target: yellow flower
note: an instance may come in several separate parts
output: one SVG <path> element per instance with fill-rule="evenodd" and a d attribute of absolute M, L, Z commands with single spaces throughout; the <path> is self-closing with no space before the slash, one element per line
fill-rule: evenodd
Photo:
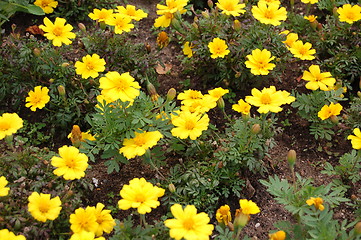
<path fill-rule="evenodd" d="M 135 137 L 131 139 L 124 139 L 123 143 L 123 147 L 119 149 L 119 153 L 123 154 L 128 160 L 137 156 L 141 156 L 145 154 L 147 149 L 151 148 L 157 144 L 157 142 L 164 136 L 158 131 L 153 131 L 151 132 L 146 132 L 138 133 L 140 132 L 135 132 Z"/>
<path fill-rule="evenodd" d="M 281 5 L 281 2 L 278 0 L 259 0 L 259 2 L 264 2 L 268 4 L 270 4 L 274 3 L 280 5 Z"/>
<path fill-rule="evenodd" d="M 230 52 L 226 43 L 225 40 L 223 40 L 219 38 L 214 38 L 213 41 L 208 44 L 208 47 L 212 55 L 211 54 L 211 58 L 216 58 L 220 57 L 223 58 L 230 53 Z"/>
<path fill-rule="evenodd" d="M 250 113 L 251 105 L 247 103 L 242 99 L 240 99 L 237 104 L 233 104 L 232 107 L 232 109 L 243 114 L 248 115 Z"/>
<path fill-rule="evenodd" d="M 209 224 L 210 219 L 207 214 L 203 212 L 197 214 L 197 209 L 192 205 L 188 205 L 183 209 L 180 204 L 175 204 L 171 207 L 171 211 L 175 219 L 168 219 L 164 221 L 165 226 L 170 227 L 170 237 L 176 239 L 174 240 L 179 240 L 183 238 L 186 240 L 205 239 L 209 239 L 209 237 L 212 233 L 214 226 L 211 224 Z"/>
<path fill-rule="evenodd" d="M 342 109 L 342 105 L 338 103 L 336 104 L 332 103 L 329 105 L 324 105 L 318 113 L 318 117 L 319 117 L 323 120 L 330 118 L 331 116 L 335 116 L 339 115 Z"/>
<path fill-rule="evenodd" d="M 178 95 L 177 98 L 178 100 L 182 100 L 181 103 L 181 104 L 186 105 L 191 105 L 194 100 L 199 100 L 203 98 L 203 94 L 201 92 L 197 90 L 193 90 L 189 89 L 190 90 L 186 90 Z"/>
<path fill-rule="evenodd" d="M 0 197 L 5 196 L 7 196 L 10 189 L 11 188 L 7 187 L 6 186 L 8 183 L 7 179 L 3 176 L 1 176 L 0 179 Z"/>
<path fill-rule="evenodd" d="M 270 88 L 263 88 L 262 92 L 255 88 L 253 88 L 251 92 L 253 96 L 246 96 L 245 100 L 246 102 L 259 108 L 257 111 L 260 113 L 277 112 L 275 113 L 282 111 L 281 105 L 285 104 L 289 104 L 294 101 L 295 101 L 295 97 L 291 96 L 288 96 L 291 94 L 286 91 L 276 91 L 276 90 L 275 86 L 270 86 Z"/>
<path fill-rule="evenodd" d="M 285 43 L 287 47 L 292 47 L 294 43 L 298 40 L 298 34 L 296 33 L 291 33 L 287 34 L 286 40 L 282 42 Z"/>
<path fill-rule="evenodd" d="M 133 102 L 136 97 L 140 95 L 140 86 L 129 73 L 130 72 L 122 73 L 121 76 L 118 72 L 112 71 L 106 74 L 105 77 L 100 78 L 99 83 L 100 83 L 99 88 L 102 89 L 101 94 L 108 98 L 112 102 L 119 99 L 123 102 Z"/>
<path fill-rule="evenodd" d="M 95 78 L 99 76 L 99 72 L 103 72 L 105 69 L 105 65 L 106 63 L 104 59 L 102 58 L 97 54 L 93 54 L 91 57 L 91 55 L 87 55 L 82 58 L 82 62 L 78 61 L 75 62 L 76 73 L 82 76 L 82 78 L 86 79 L 90 77 Z"/>
<path fill-rule="evenodd" d="M 88 157 L 84 154 L 79 152 L 78 148 L 71 146 L 64 146 L 59 149 L 59 153 L 60 157 L 54 156 L 51 159 L 51 165 L 57 168 L 52 172 L 58 176 L 62 176 L 66 180 L 70 180 L 79 179 L 85 176 L 85 171 L 88 166 Z"/>
<path fill-rule="evenodd" d="M 61 201 L 59 197 L 58 196 L 53 198 L 51 198 L 51 194 L 46 194 L 34 192 L 28 197 L 29 204 L 28 202 L 28 210 L 35 219 L 42 222 L 46 222 L 48 220 L 55 220 L 59 215 L 62 208 L 61 205 Z"/>
<path fill-rule="evenodd" d="M 28 97 L 26 97 L 26 102 L 28 102 L 24 105 L 32 110 L 30 111 L 36 111 L 37 108 L 41 109 L 45 107 L 46 103 L 48 103 L 50 100 L 50 96 L 48 95 L 49 89 L 46 87 L 36 86 L 32 92 L 31 90 L 28 94 Z"/>
<path fill-rule="evenodd" d="M 259 213 L 260 211 L 260 210 L 256 203 L 255 203 L 251 200 L 244 199 L 240 199 L 239 202 L 241 210 L 242 213 L 246 215 L 255 214 Z"/>
<path fill-rule="evenodd" d="M 178 137 L 182 139 L 185 139 L 189 137 L 192 140 L 194 140 L 201 135 L 203 131 L 208 129 L 209 119 L 208 115 L 206 114 L 191 113 L 187 111 L 183 111 L 177 116 L 172 116 L 172 123 L 175 127 L 171 130 L 172 135 Z"/>
<path fill-rule="evenodd" d="M 304 45 L 303 42 L 300 40 L 296 40 L 289 49 L 290 51 L 294 56 L 295 57 L 299 58 L 302 60 L 312 60 L 316 58 L 312 55 L 315 54 L 316 52 L 316 50 L 314 49 L 310 49 L 312 48 L 312 44 L 307 42 Z"/>
<path fill-rule="evenodd" d="M 225 206 L 221 206 L 216 212 L 216 218 L 219 223 L 224 223 L 226 226 L 230 221 L 231 223 L 232 219 L 230 211 L 230 207 L 227 205 L 223 205 Z"/>
<path fill-rule="evenodd" d="M 39 6 L 44 12 L 46 14 L 52 13 L 54 10 L 54 8 L 56 8 L 58 4 L 58 2 L 53 0 L 36 0 L 34 3 L 34 5 Z"/>
<path fill-rule="evenodd" d="M 86 140 L 93 141 L 95 141 L 96 140 L 93 135 L 90 134 L 88 130 L 88 132 L 81 132 L 80 127 L 77 125 L 73 125 L 72 131 L 71 132 L 67 137 L 71 140 L 72 144 L 76 147 L 79 147 L 81 143 L 82 142 L 86 142 Z"/>
<path fill-rule="evenodd" d="M 318 0 L 302 0 L 300 1 L 306 4 L 313 4 L 318 2 Z"/>
<path fill-rule="evenodd" d="M 3 240 L 26 240 L 25 236 L 21 235 L 17 235 L 17 236 L 12 232 L 11 232 L 7 229 L 1 229 L 0 232 L 0 239 Z"/>
<path fill-rule="evenodd" d="M 83 231 L 81 232 L 75 233 L 71 236 L 69 240 L 105 240 L 105 238 L 104 237 L 100 237 L 96 238 L 94 233 L 92 232 Z"/>
<path fill-rule="evenodd" d="M 285 240 L 286 236 L 286 233 L 283 231 L 277 231 L 277 232 L 270 234 L 269 235 L 269 240 Z"/>
<path fill-rule="evenodd" d="M 122 6 L 118 6 L 117 9 L 118 12 L 122 14 L 126 15 L 132 19 L 132 20 L 139 21 L 142 19 L 147 17 L 149 15 L 143 11 L 144 10 L 138 9 L 138 11 L 134 5 L 126 5 L 126 7 Z"/>
<path fill-rule="evenodd" d="M 95 20 L 99 22 L 106 22 L 106 21 L 111 19 L 113 14 L 113 10 L 109 9 L 111 10 L 104 9 L 98 10 L 100 9 L 94 9 L 93 12 L 88 15 L 92 20 Z"/>
<path fill-rule="evenodd" d="M 181 13 L 183 13 L 185 12 L 184 7 L 187 5 L 188 1 L 189 0 L 166 0 L 166 5 L 157 4 L 156 6 L 158 10 L 157 9 L 157 14 L 160 15 L 162 15 L 166 13 L 172 13 L 172 14 L 178 11 Z"/>
<path fill-rule="evenodd" d="M 350 24 L 357 21 L 361 19 L 361 7 L 358 5 L 354 5 L 346 4 L 336 10 L 339 15 L 339 20 L 342 22 L 346 22 Z"/>
<path fill-rule="evenodd" d="M 221 10 L 223 14 L 235 16 L 235 17 L 241 15 L 239 14 L 243 14 L 245 11 L 244 9 L 246 5 L 243 3 L 241 3 L 241 5 L 239 0 L 218 0 L 218 1 L 216 4 L 217 7 Z"/>
<path fill-rule="evenodd" d="M 208 94 L 215 100 L 213 101 L 216 101 L 221 98 L 226 94 L 230 92 L 229 91 L 228 89 L 224 89 L 220 87 L 210 90 L 208 90 Z"/>
<path fill-rule="evenodd" d="M 181 108 L 182 111 L 188 111 L 192 113 L 199 113 L 201 114 L 207 112 L 211 109 L 217 106 L 217 102 L 214 97 L 213 97 L 208 94 L 206 94 L 200 99 L 196 99 L 187 101 L 186 104 L 182 105 Z"/>
<path fill-rule="evenodd" d="M 280 25 L 282 20 L 283 21 L 287 19 L 287 12 L 285 8 L 276 3 L 270 3 L 268 4 L 262 1 L 260 3 L 259 1 L 257 6 L 253 6 L 251 10 L 254 17 L 262 23 L 266 24 L 270 24 L 276 26 Z"/>
<path fill-rule="evenodd" d="M 174 18 L 174 15 L 171 13 L 165 12 L 167 13 L 165 13 L 159 17 L 155 19 L 154 27 L 169 27 L 173 18 Z"/>
<path fill-rule="evenodd" d="M 23 127 L 23 120 L 15 113 L 3 113 L 2 117 L 1 115 L 0 118 L 0 140 L 5 138 L 6 136 L 10 136 L 15 133 L 21 128 Z"/>
<path fill-rule="evenodd" d="M 95 210 L 96 222 L 98 223 L 98 227 L 95 232 L 96 237 L 97 236 L 101 236 L 103 233 L 104 232 L 109 234 L 113 229 L 116 224 L 114 219 L 113 218 L 110 213 L 112 211 L 110 210 L 102 209 L 105 207 L 104 204 L 100 203 L 97 203 Z"/>
<path fill-rule="evenodd" d="M 313 22 L 316 21 L 317 17 L 318 16 L 312 15 L 308 15 L 310 16 L 304 16 L 304 19 L 308 20 L 311 24 Z"/>
<path fill-rule="evenodd" d="M 114 31 L 116 34 L 121 34 L 124 32 L 129 32 L 134 28 L 134 24 L 130 24 L 132 19 L 126 15 L 125 15 L 118 13 L 117 14 L 113 14 L 112 17 L 106 20 L 105 23 L 111 26 L 115 26 Z"/>
<path fill-rule="evenodd" d="M 57 17 L 54 23 L 52 23 L 46 16 L 43 21 L 45 25 L 40 25 L 39 28 L 46 32 L 44 35 L 48 40 L 51 40 L 53 45 L 59 47 L 63 44 L 68 45 L 72 43 L 71 39 L 76 37 L 76 35 L 72 32 L 70 31 L 74 28 L 69 24 L 66 24 L 66 19 Z"/>
<path fill-rule="evenodd" d="M 268 75 L 270 70 L 272 70 L 276 65 L 272 63 L 269 63 L 276 57 L 271 56 L 271 52 L 266 49 L 260 50 L 261 49 L 256 49 L 254 50 L 253 50 L 251 55 L 247 55 L 246 58 L 247 56 L 248 61 L 245 62 L 246 66 L 246 67 L 251 69 L 251 73 L 255 75 Z"/>
<path fill-rule="evenodd" d="M 352 147 L 357 150 L 361 149 L 361 132 L 359 128 L 355 128 L 353 131 L 353 132 L 355 135 L 356 136 L 352 135 L 350 135 L 346 138 L 349 140 L 351 140 Z"/>
<path fill-rule="evenodd" d="M 306 201 L 306 202 L 309 206 L 314 205 L 315 205 L 315 208 L 321 211 L 325 210 L 324 209 L 323 203 L 323 199 L 319 197 L 316 198 L 312 197 L 311 198 Z"/>
<path fill-rule="evenodd" d="M 190 44 L 187 40 L 183 46 L 183 54 L 187 56 L 189 58 L 190 58 L 194 55 L 193 54 L 192 48 L 194 47 L 192 43 Z"/>
<path fill-rule="evenodd" d="M 154 186 L 143 178 L 135 178 L 129 181 L 129 185 L 125 184 L 121 190 L 119 195 L 123 198 L 117 202 L 120 209 L 125 210 L 132 208 L 137 208 L 138 214 L 143 214 L 150 213 L 152 208 L 157 208 L 160 204 L 158 198 L 164 196 L 165 190 L 156 186 Z"/>
<path fill-rule="evenodd" d="M 76 209 L 74 213 L 70 215 L 69 220 L 71 227 L 70 225 L 71 230 L 75 233 L 80 233 L 84 231 L 89 232 L 95 233 L 98 229 L 99 225 L 97 221 L 95 207 L 87 207 L 86 209 L 82 208 L 80 208 Z"/>
<path fill-rule="evenodd" d="M 163 31 L 159 33 L 156 40 L 157 44 L 159 47 L 161 49 L 165 47 L 169 44 L 169 38 L 167 33 Z"/>
<path fill-rule="evenodd" d="M 336 80 L 337 79 L 333 78 L 330 72 L 325 72 L 321 73 L 320 68 L 318 65 L 312 65 L 309 67 L 309 71 L 304 71 L 302 78 L 303 79 L 307 81 L 309 81 L 305 86 L 307 89 L 314 90 L 320 89 L 324 91 L 328 91 L 330 86 L 331 87 L 335 84 Z"/>

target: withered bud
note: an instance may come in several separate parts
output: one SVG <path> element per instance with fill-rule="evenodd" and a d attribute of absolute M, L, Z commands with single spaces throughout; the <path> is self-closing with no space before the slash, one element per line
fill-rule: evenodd
<path fill-rule="evenodd" d="M 242 213 L 243 212 L 239 209 L 237 209 L 235 215 L 234 223 L 234 227 L 237 228 L 246 226 L 249 221 L 250 218 L 249 215 Z"/>
<path fill-rule="evenodd" d="M 155 87 L 151 82 L 147 81 L 146 87 L 149 94 L 152 95 L 158 95 L 156 90 Z"/>
<path fill-rule="evenodd" d="M 233 25 L 233 29 L 238 32 L 239 31 L 241 30 L 241 24 L 239 20 L 234 20 Z"/>
<path fill-rule="evenodd" d="M 227 224 L 227 228 L 228 227 L 230 231 L 234 231 L 234 226 L 232 222 L 228 222 Z"/>
<path fill-rule="evenodd" d="M 338 124 L 339 120 L 337 116 L 333 115 L 330 117 L 331 122 L 335 124 Z"/>
<path fill-rule="evenodd" d="M 34 48 L 33 50 L 33 54 L 36 56 L 40 56 L 41 54 L 41 52 L 39 48 Z"/>
<path fill-rule="evenodd" d="M 222 167 L 223 169 L 224 163 L 223 165 L 223 161 L 220 161 L 217 165 L 217 167 L 221 169 Z"/>
<path fill-rule="evenodd" d="M 356 195 L 352 194 L 351 196 L 351 200 L 356 201 L 358 198 Z"/>
<path fill-rule="evenodd" d="M 258 124 L 254 124 L 251 129 L 251 132 L 254 134 L 258 134 L 261 130 L 261 126 Z"/>
<path fill-rule="evenodd" d="M 149 43 L 145 43 L 145 47 L 148 54 L 149 53 L 151 52 L 151 45 Z"/>
<path fill-rule="evenodd" d="M 317 26 L 317 30 L 321 31 L 323 28 L 322 24 L 320 23 L 318 23 Z M 316 21 L 315 20 L 315 22 L 316 22 Z"/>
<path fill-rule="evenodd" d="M 86 31 L 86 26 L 82 23 L 78 23 L 78 25 L 79 29 L 85 33 Z"/>
<path fill-rule="evenodd" d="M 177 94 L 175 89 L 174 88 L 170 88 L 168 91 L 166 100 L 168 101 L 172 101 L 176 96 L 176 94 Z"/>
<path fill-rule="evenodd" d="M 204 18 L 209 18 L 209 14 L 208 10 L 204 10 L 206 11 L 202 11 L 202 13 L 201 13 Z"/>
<path fill-rule="evenodd" d="M 288 154 L 287 155 L 287 160 L 290 166 L 293 167 L 295 164 L 297 156 L 296 155 L 296 151 L 294 150 L 289 150 Z"/>
<path fill-rule="evenodd" d="M 59 85 L 57 88 L 58 92 L 60 96 L 65 96 L 66 92 L 65 87 L 63 85 Z"/>
<path fill-rule="evenodd" d="M 359 222 L 355 225 L 354 229 L 356 234 L 361 234 L 361 222 Z"/>
<path fill-rule="evenodd" d="M 176 189 L 175 185 L 171 183 L 171 184 L 168 185 L 168 188 L 171 193 L 173 193 L 177 190 Z"/>
<path fill-rule="evenodd" d="M 214 5 L 212 0 L 208 0 L 207 3 L 207 4 L 209 8 L 213 8 Z"/>
<path fill-rule="evenodd" d="M 315 21 L 310 22 L 310 24 L 312 28 L 312 29 L 316 30 L 318 27 L 319 22 L 317 20 L 313 20 Z"/>

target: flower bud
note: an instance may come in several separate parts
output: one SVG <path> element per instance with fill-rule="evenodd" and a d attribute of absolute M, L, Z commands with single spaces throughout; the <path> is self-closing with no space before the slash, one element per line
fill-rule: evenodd
<path fill-rule="evenodd" d="M 220 109 L 224 109 L 225 108 L 225 104 L 223 98 L 224 97 L 220 97 L 217 101 L 217 105 Z"/>
<path fill-rule="evenodd" d="M 322 24 L 320 23 L 318 23 L 317 26 L 317 30 L 321 31 L 323 28 Z"/>
<path fill-rule="evenodd" d="M 149 94 L 150 94 L 152 101 L 156 101 L 157 100 L 159 96 L 154 86 L 151 82 L 147 81 L 146 87 Z"/>
<path fill-rule="evenodd" d="M 65 87 L 63 85 L 59 85 L 57 88 L 58 92 L 60 96 L 65 96 L 66 92 Z"/>
<path fill-rule="evenodd" d="M 86 31 L 86 26 L 82 23 L 78 23 L 78 25 L 79 29 L 85 33 Z"/>
<path fill-rule="evenodd" d="M 101 21 L 103 22 L 99 22 L 99 25 L 102 30 L 105 30 L 107 26 L 105 22 Z"/>
<path fill-rule="evenodd" d="M 237 209 L 235 214 L 234 225 L 235 228 L 242 228 L 247 225 L 248 221 L 249 223 L 250 216 L 246 214 L 242 213 L 243 212 L 239 209 Z"/>
<path fill-rule="evenodd" d="M 254 124 L 251 129 L 251 132 L 254 134 L 258 134 L 261 130 L 261 128 L 259 124 Z"/>
<path fill-rule="evenodd" d="M 148 54 L 149 53 L 151 52 L 151 45 L 149 43 L 145 43 L 145 47 Z"/>
<path fill-rule="evenodd" d="M 356 195 L 352 194 L 351 196 L 351 200 L 356 201 L 357 201 L 358 197 Z"/>
<path fill-rule="evenodd" d="M 39 56 L 41 55 L 41 52 L 39 48 L 34 48 L 33 50 L 33 54 L 38 57 Z"/>
<path fill-rule="evenodd" d="M 337 116 L 333 115 L 330 117 L 331 122 L 335 124 L 338 124 L 339 121 Z"/>
<path fill-rule="evenodd" d="M 207 4 L 209 8 L 213 8 L 214 5 L 212 0 L 208 0 L 207 3 Z"/>
<path fill-rule="evenodd" d="M 318 26 L 319 22 L 317 20 L 313 20 L 315 21 L 310 22 L 310 24 L 313 30 L 316 30 Z"/>
<path fill-rule="evenodd" d="M 238 32 L 239 31 L 241 30 L 241 24 L 239 20 L 234 20 L 233 25 L 233 29 Z"/>
<path fill-rule="evenodd" d="M 202 11 L 202 13 L 201 13 L 204 18 L 209 18 L 209 14 L 207 10 L 206 11 Z"/>
<path fill-rule="evenodd" d="M 54 81 L 54 79 L 52 77 L 50 80 L 49 78 L 49 83 L 53 83 Z"/>
<path fill-rule="evenodd" d="M 296 155 L 296 151 L 294 150 L 289 150 L 288 154 L 287 155 L 287 160 L 290 166 L 293 167 L 295 165 L 296 159 L 297 158 Z"/>
<path fill-rule="evenodd" d="M 65 62 L 61 64 L 61 68 L 62 66 L 64 68 L 69 66 L 70 64 L 67 62 Z"/>
<path fill-rule="evenodd" d="M 168 185 L 168 188 L 171 193 L 173 193 L 177 190 L 176 189 L 175 185 L 171 183 L 171 184 Z"/>
<path fill-rule="evenodd" d="M 359 222 L 355 225 L 354 229 L 356 234 L 361 234 L 361 222 Z"/>
<path fill-rule="evenodd" d="M 336 7 L 334 7 L 332 11 L 333 12 L 333 16 L 338 17 L 338 13 L 337 12 L 338 8 Z"/>
<path fill-rule="evenodd" d="M 360 99 L 361 97 L 361 92 L 359 91 L 358 90 L 357 94 Z"/>
<path fill-rule="evenodd" d="M 176 90 L 174 88 L 170 88 L 168 91 L 166 100 L 168 101 L 172 101 L 176 96 Z"/>

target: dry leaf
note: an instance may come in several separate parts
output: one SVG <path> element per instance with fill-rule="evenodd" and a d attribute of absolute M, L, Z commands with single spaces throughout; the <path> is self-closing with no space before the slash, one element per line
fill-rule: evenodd
<path fill-rule="evenodd" d="M 43 37 L 44 33 L 43 30 L 42 30 L 36 25 L 34 25 L 29 27 L 25 30 L 28 32 L 34 35 L 42 35 Z"/>
<path fill-rule="evenodd" d="M 172 65 L 170 64 L 164 64 L 164 68 L 162 65 L 158 64 L 155 68 L 156 72 L 159 74 L 166 74 L 172 69 Z"/>

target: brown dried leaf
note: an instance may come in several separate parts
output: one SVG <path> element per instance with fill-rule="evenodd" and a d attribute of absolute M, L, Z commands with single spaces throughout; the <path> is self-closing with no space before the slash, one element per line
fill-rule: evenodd
<path fill-rule="evenodd" d="M 164 68 L 162 65 L 158 64 L 155 68 L 156 72 L 159 74 L 166 74 L 172 69 L 172 65 L 170 64 L 164 64 Z"/>
<path fill-rule="evenodd" d="M 29 27 L 25 30 L 28 32 L 34 35 L 42 35 L 43 37 L 44 33 L 43 30 L 42 30 L 36 25 L 34 25 Z"/>

